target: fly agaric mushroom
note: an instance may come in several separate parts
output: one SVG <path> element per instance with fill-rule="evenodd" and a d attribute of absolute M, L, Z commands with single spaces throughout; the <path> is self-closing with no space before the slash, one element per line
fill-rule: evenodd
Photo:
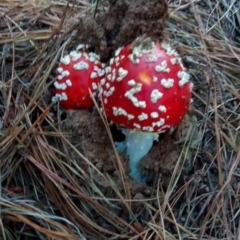
<path fill-rule="evenodd" d="M 99 81 L 103 77 L 105 73 L 103 65 L 100 61 L 100 57 L 96 53 L 84 51 L 81 49 L 85 46 L 81 44 L 77 48 L 77 50 L 73 51 L 61 58 L 59 66 L 57 69 L 57 79 L 54 83 L 55 89 L 55 96 L 53 96 L 52 101 L 55 102 L 59 100 L 60 106 L 65 109 L 74 109 L 89 108 L 93 107 L 94 103 L 90 94 L 89 89 L 91 90 L 93 96 L 95 96 L 98 88 Z"/>
<path fill-rule="evenodd" d="M 127 150 L 130 160 L 130 176 L 144 183 L 145 179 L 141 172 L 139 166 L 139 162 L 149 151 L 153 144 L 154 140 L 158 138 L 158 134 L 178 125 L 181 120 L 186 113 L 189 106 L 192 94 L 192 85 L 189 81 L 190 76 L 186 71 L 183 65 L 180 57 L 176 51 L 172 49 L 170 45 L 165 43 L 155 43 L 149 39 L 136 44 L 130 44 L 117 50 L 114 57 L 110 61 L 109 66 L 105 69 L 106 73 L 105 78 L 100 81 L 101 88 L 100 93 L 102 99 L 103 107 L 107 117 L 116 124 L 122 127 L 122 131 L 126 137 L 123 143 Z"/>

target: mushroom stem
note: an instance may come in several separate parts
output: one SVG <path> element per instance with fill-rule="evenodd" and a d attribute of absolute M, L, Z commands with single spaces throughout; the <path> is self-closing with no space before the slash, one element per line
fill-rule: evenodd
<path fill-rule="evenodd" d="M 117 144 L 117 149 L 122 152 L 123 148 L 127 148 L 127 155 L 128 153 L 130 164 L 129 162 L 130 168 L 130 176 L 135 179 L 141 182 L 145 183 L 146 181 L 146 177 L 142 175 L 141 170 L 139 164 L 142 159 L 149 151 L 152 147 L 154 141 L 158 135 L 157 133 L 151 133 L 147 132 L 135 131 L 127 129 L 122 129 L 123 133 L 126 137 L 123 143 L 119 144 Z"/>

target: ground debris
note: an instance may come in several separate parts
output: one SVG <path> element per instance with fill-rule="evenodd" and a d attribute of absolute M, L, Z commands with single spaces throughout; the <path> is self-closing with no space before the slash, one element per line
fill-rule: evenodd
<path fill-rule="evenodd" d="M 133 0 L 124 0 L 122 1 L 111 1 L 107 11 L 98 13 L 96 17 L 81 18 L 79 23 L 78 34 L 80 42 L 88 44 L 99 54 L 100 54 L 103 60 L 108 60 L 116 49 L 132 42 L 138 37 L 144 35 L 152 38 L 153 40 L 162 41 L 164 37 L 164 30 L 168 16 L 168 8 L 165 0 L 155 0 L 149 1 L 141 0 L 137 1 Z"/>

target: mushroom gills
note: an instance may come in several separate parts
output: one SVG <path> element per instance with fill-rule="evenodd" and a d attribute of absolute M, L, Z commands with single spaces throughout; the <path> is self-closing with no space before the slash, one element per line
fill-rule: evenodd
<path fill-rule="evenodd" d="M 154 140 L 156 139 L 157 133 L 142 132 L 134 130 L 131 130 L 123 128 L 122 132 L 126 137 L 124 141 L 122 142 L 115 142 L 115 145 L 119 153 L 127 149 L 127 153 L 129 157 L 130 175 L 133 178 L 143 183 L 145 183 L 147 179 L 146 176 L 142 175 L 140 165 L 139 167 L 140 162 L 147 153 L 149 152 L 153 145 Z"/>

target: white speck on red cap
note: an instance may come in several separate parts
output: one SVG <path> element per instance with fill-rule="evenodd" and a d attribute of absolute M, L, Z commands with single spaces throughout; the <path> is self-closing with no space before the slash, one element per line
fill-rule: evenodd
<path fill-rule="evenodd" d="M 178 56 L 178 53 L 169 45 L 171 44 L 163 43 L 161 44 L 162 48 L 164 48 L 166 50 L 166 54 L 169 56 L 174 55 L 174 56 Z"/>
<path fill-rule="evenodd" d="M 69 74 L 71 73 L 67 70 L 64 71 L 63 70 L 61 74 L 63 77 L 71 75 Z"/>
<path fill-rule="evenodd" d="M 100 55 L 96 54 L 98 53 L 90 52 L 89 55 L 90 56 L 89 60 L 93 62 L 96 60 L 100 60 Z"/>
<path fill-rule="evenodd" d="M 133 104 L 135 107 L 146 108 L 146 101 L 138 101 L 138 99 L 134 96 L 132 94 L 128 94 L 130 95 L 126 96 Z"/>
<path fill-rule="evenodd" d="M 69 65 L 71 60 L 70 55 L 65 55 L 67 56 L 62 57 L 60 61 L 62 63 L 65 65 Z"/>
<path fill-rule="evenodd" d="M 88 48 L 88 45 L 83 44 L 79 44 L 76 49 L 79 50 L 86 48 Z"/>
<path fill-rule="evenodd" d="M 81 70 L 88 69 L 89 68 L 89 64 L 87 62 L 81 61 L 80 62 L 75 64 L 73 67 L 75 70 Z"/>
<path fill-rule="evenodd" d="M 142 57 L 143 54 L 142 49 L 142 45 L 140 44 L 139 46 L 135 46 L 132 50 L 133 54 L 133 57 L 137 58 L 140 57 L 138 58 Z"/>
<path fill-rule="evenodd" d="M 130 85 L 132 85 L 132 88 L 126 92 L 124 96 L 130 100 L 132 102 L 134 106 L 142 108 L 146 108 L 146 101 L 140 101 L 133 95 L 136 93 L 140 92 L 142 88 L 142 83 L 140 83 L 136 84 L 134 80 L 131 80 L 127 83 Z"/>
<path fill-rule="evenodd" d="M 68 99 L 68 98 L 65 92 L 64 92 L 62 93 L 61 94 L 61 100 L 67 101 Z"/>
<path fill-rule="evenodd" d="M 81 52 L 75 51 L 71 51 L 70 53 L 70 57 L 71 56 L 73 61 L 77 61 L 80 57 L 81 59 L 82 53 Z"/>
<path fill-rule="evenodd" d="M 116 74 L 115 70 L 114 72 L 115 68 L 112 73 L 110 81 L 114 82 L 116 78 Z"/>
<path fill-rule="evenodd" d="M 67 70 L 63 71 L 62 70 L 61 74 L 57 76 L 57 78 L 58 80 L 62 80 L 65 76 L 69 76 L 70 74 L 71 73 Z"/>
<path fill-rule="evenodd" d="M 110 94 L 111 96 L 115 90 L 115 87 L 113 85 L 112 88 L 111 86 L 109 90 Z"/>
<path fill-rule="evenodd" d="M 114 62 L 114 58 L 111 58 L 109 62 L 109 63 L 111 66 Z"/>
<path fill-rule="evenodd" d="M 103 95 L 103 89 L 101 87 L 99 90 L 99 99 L 101 96 L 102 93 Z"/>
<path fill-rule="evenodd" d="M 139 101 L 133 105 L 137 106 L 135 107 L 146 108 L 146 101 Z"/>
<path fill-rule="evenodd" d="M 152 103 L 156 103 L 158 99 L 162 98 L 163 94 L 163 92 L 162 94 L 159 90 L 155 89 L 151 92 L 150 98 L 151 96 L 151 101 Z"/>
<path fill-rule="evenodd" d="M 92 66 L 94 67 L 94 71 L 97 72 L 100 70 L 103 70 L 101 69 L 96 65 Z"/>
<path fill-rule="evenodd" d="M 150 55 L 145 58 L 145 62 L 156 62 L 158 60 L 158 56 L 153 54 L 154 55 Z"/>
<path fill-rule="evenodd" d="M 141 125 L 136 123 L 133 123 L 133 126 L 137 129 L 141 129 Z"/>
<path fill-rule="evenodd" d="M 180 79 L 179 84 L 180 88 L 181 87 L 188 82 L 190 77 L 188 73 L 184 71 L 179 71 L 178 74 L 177 74 Z"/>
<path fill-rule="evenodd" d="M 91 79 L 97 78 L 98 76 L 99 75 L 95 72 L 92 72 L 90 76 Z"/>
<path fill-rule="evenodd" d="M 63 68 L 62 67 L 58 67 L 57 70 L 58 73 L 62 73 L 63 72 Z"/>
<path fill-rule="evenodd" d="M 106 86 L 107 90 L 108 89 L 110 88 L 110 84 L 107 82 L 105 86 Z"/>
<path fill-rule="evenodd" d="M 165 113 L 167 110 L 165 106 L 164 105 L 160 105 L 158 109 L 160 109 L 158 110 Z"/>
<path fill-rule="evenodd" d="M 112 81 L 112 74 L 108 74 L 107 77 L 108 80 L 111 81 Z"/>
<path fill-rule="evenodd" d="M 157 82 L 158 81 L 158 77 L 154 76 L 153 77 L 153 82 Z"/>
<path fill-rule="evenodd" d="M 143 121 L 148 119 L 148 115 L 145 113 L 141 113 L 138 117 L 139 121 Z"/>
<path fill-rule="evenodd" d="M 116 116 L 120 115 L 127 116 L 128 115 L 126 111 L 122 108 L 118 107 L 120 108 L 115 107 L 111 108 L 113 109 L 113 114 Z"/>
<path fill-rule="evenodd" d="M 174 83 L 174 79 L 168 78 L 170 79 L 165 79 L 164 77 L 161 81 L 161 85 L 165 87 L 165 88 L 169 88 L 173 87 Z"/>
<path fill-rule="evenodd" d="M 116 65 L 118 63 L 120 59 L 118 55 L 116 58 L 115 56 L 115 60 L 114 58 Z"/>
<path fill-rule="evenodd" d="M 128 56 L 132 63 L 137 64 L 141 63 L 140 62 L 140 60 L 135 54 L 131 54 Z"/>
<path fill-rule="evenodd" d="M 105 90 L 104 89 L 103 94 L 105 97 L 108 95 L 108 92 Z"/>
<path fill-rule="evenodd" d="M 107 73 L 111 72 L 111 67 L 109 66 L 105 68 L 105 72 Z"/>
<path fill-rule="evenodd" d="M 72 86 L 72 83 L 70 79 L 67 79 L 66 82 L 67 86 Z"/>
<path fill-rule="evenodd" d="M 102 78 L 100 81 L 100 85 L 103 86 L 104 85 L 106 80 L 104 79 L 106 78 Z"/>
<path fill-rule="evenodd" d="M 142 129 L 142 130 L 150 132 L 153 132 L 154 130 L 154 128 L 149 126 L 144 126 Z"/>
<path fill-rule="evenodd" d="M 118 76 L 116 80 L 118 81 L 118 82 L 123 80 L 123 78 L 127 76 L 128 72 L 128 71 L 120 67 L 118 70 Z"/>
<path fill-rule="evenodd" d="M 64 83 L 60 83 L 57 81 L 55 81 L 54 84 L 55 88 L 61 90 L 65 90 L 67 87 L 68 86 Z"/>
<path fill-rule="evenodd" d="M 155 122 L 152 123 L 152 126 L 155 127 L 155 126 L 160 127 L 164 125 L 165 123 L 165 119 L 163 118 L 162 117 L 159 121 Z"/>
<path fill-rule="evenodd" d="M 175 58 L 171 58 L 170 60 L 173 65 L 180 64 L 181 62 L 181 58 L 179 57 L 173 57 Z"/>
<path fill-rule="evenodd" d="M 60 89 L 59 84 L 59 82 L 57 81 L 54 82 L 54 86 L 56 89 Z"/>
<path fill-rule="evenodd" d="M 67 101 L 68 99 L 68 98 L 65 92 L 64 92 L 60 94 L 54 94 L 56 95 L 52 97 L 52 102 L 63 101 Z"/>
<path fill-rule="evenodd" d="M 159 72 L 165 72 L 169 73 L 170 72 L 170 68 L 168 68 L 167 63 L 167 62 L 168 61 L 164 60 L 160 63 L 162 64 L 157 65 L 155 68 L 156 71 Z"/>
<path fill-rule="evenodd" d="M 135 116 L 131 114 L 128 114 L 127 116 L 128 120 L 131 120 L 135 118 Z"/>
<path fill-rule="evenodd" d="M 136 85 L 136 81 L 133 79 L 131 80 L 129 80 L 128 83 L 129 86 L 135 86 Z"/>
<path fill-rule="evenodd" d="M 96 58 L 94 56 L 90 56 L 89 59 L 90 62 L 94 62 L 95 64 Z M 96 63 L 97 63 L 97 62 L 96 61 Z"/>
<path fill-rule="evenodd" d="M 66 83 L 60 83 L 59 85 L 61 90 L 66 90 L 67 86 Z"/>
<path fill-rule="evenodd" d="M 98 71 L 97 72 L 99 77 L 101 77 L 105 75 L 105 70 L 103 69 L 98 69 Z"/>
<path fill-rule="evenodd" d="M 58 75 L 57 78 L 58 80 L 62 80 L 63 78 L 63 76 L 62 75 Z"/>
<path fill-rule="evenodd" d="M 153 112 L 150 114 L 151 118 L 158 118 L 159 116 L 160 115 L 156 112 Z"/>
<path fill-rule="evenodd" d="M 98 88 L 97 84 L 94 82 L 92 84 L 92 88 L 93 90 L 97 90 Z"/>
<path fill-rule="evenodd" d="M 129 83 L 132 84 L 133 84 L 131 89 L 127 91 L 126 90 L 125 97 L 126 97 L 130 99 L 134 94 L 140 92 L 142 88 L 142 84 L 140 83 L 136 84 L 136 83 L 131 80 L 130 81 L 132 81 L 132 82 Z"/>
<path fill-rule="evenodd" d="M 115 90 L 115 87 L 113 86 L 111 87 L 110 88 L 108 91 L 104 91 L 104 95 L 107 97 L 111 96 Z"/>

